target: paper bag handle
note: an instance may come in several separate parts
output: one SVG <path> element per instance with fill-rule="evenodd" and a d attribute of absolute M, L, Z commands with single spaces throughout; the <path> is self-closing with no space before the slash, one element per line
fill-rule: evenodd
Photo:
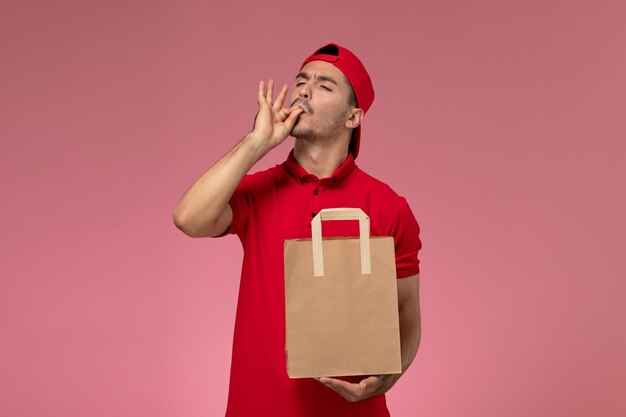
<path fill-rule="evenodd" d="M 371 274 L 370 241 L 370 219 L 360 208 L 332 208 L 328 209 L 322 209 L 313 219 L 311 223 L 312 233 L 313 263 L 315 277 L 324 277 L 324 270 L 323 253 L 321 224 L 322 220 L 358 220 L 359 224 L 360 236 L 359 235 L 360 245 L 361 269 L 361 274 Z"/>

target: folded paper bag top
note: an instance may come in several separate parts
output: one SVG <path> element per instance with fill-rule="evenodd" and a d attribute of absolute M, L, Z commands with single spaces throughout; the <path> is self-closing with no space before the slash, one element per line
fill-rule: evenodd
<path fill-rule="evenodd" d="M 312 239 L 286 240 L 284 246 L 285 278 L 287 371 L 290 378 L 401 373 L 400 341 L 394 243 L 393 237 L 370 237 L 370 218 L 359 208 L 334 208 L 321 210 L 311 222 Z M 328 220 L 359 220 L 359 235 L 355 237 L 322 238 L 322 222 Z"/>

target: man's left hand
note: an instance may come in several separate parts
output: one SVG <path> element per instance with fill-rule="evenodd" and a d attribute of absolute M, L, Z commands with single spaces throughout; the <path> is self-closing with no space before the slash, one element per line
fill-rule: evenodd
<path fill-rule="evenodd" d="M 376 376 L 370 376 L 362 380 L 358 383 L 352 383 L 334 378 L 323 377 L 314 379 L 333 390 L 338 394 L 350 402 L 355 402 L 365 400 L 383 394 L 393 386 L 397 379 L 397 375 L 380 375 Z"/>

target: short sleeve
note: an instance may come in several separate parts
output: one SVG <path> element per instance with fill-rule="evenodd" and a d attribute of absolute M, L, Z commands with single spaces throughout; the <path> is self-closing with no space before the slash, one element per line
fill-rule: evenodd
<path fill-rule="evenodd" d="M 420 232 L 419 226 L 406 200 L 402 197 L 402 204 L 399 213 L 394 222 L 392 233 L 394 237 L 396 261 L 397 278 L 403 278 L 419 274 L 419 265 L 418 252 L 422 249 L 422 244 L 419 236 Z"/>
<path fill-rule="evenodd" d="M 249 209 L 249 203 L 250 199 L 248 183 L 248 176 L 245 176 L 240 183 L 231 197 L 229 202 L 232 212 L 232 217 L 231 224 L 227 230 L 225 231 L 223 235 L 232 234 L 236 234 L 240 236 L 244 232 Z"/>

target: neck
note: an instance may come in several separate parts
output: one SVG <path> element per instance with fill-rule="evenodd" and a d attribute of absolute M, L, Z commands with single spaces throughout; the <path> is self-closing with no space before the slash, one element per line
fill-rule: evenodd
<path fill-rule="evenodd" d="M 336 169 L 344 163 L 348 155 L 348 149 L 349 141 L 325 141 L 301 139 L 296 139 L 294 149 L 294 156 L 297 162 L 308 172 L 320 178 L 326 178 L 331 176 Z"/>

